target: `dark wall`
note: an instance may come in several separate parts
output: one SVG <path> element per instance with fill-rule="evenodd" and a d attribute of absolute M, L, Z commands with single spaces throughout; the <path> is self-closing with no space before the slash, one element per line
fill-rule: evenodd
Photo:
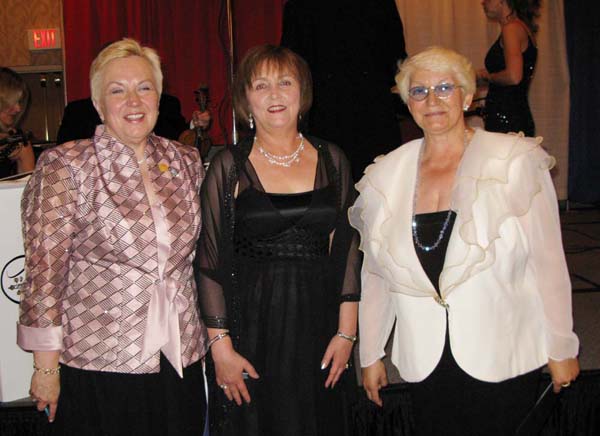
<path fill-rule="evenodd" d="M 570 75 L 570 102 L 569 167 L 568 196 L 569 200 L 582 203 L 600 203 L 600 27 L 600 14 L 590 12 L 589 6 L 592 2 L 585 0 L 570 0 L 564 2 L 568 60 Z"/>

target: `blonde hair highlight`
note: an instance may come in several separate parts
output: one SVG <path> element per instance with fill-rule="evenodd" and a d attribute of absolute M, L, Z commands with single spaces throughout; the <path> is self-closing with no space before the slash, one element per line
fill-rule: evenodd
<path fill-rule="evenodd" d="M 451 73 L 457 81 L 457 85 L 461 86 L 465 95 L 474 94 L 476 90 L 476 74 L 471 62 L 466 57 L 455 51 L 441 46 L 432 46 L 408 58 L 399 65 L 399 71 L 395 77 L 398 90 L 403 101 L 407 103 L 409 98 L 408 93 L 410 85 L 411 77 L 417 70 L 424 70 L 439 73 Z"/>
<path fill-rule="evenodd" d="M 148 61 L 152 69 L 159 96 L 162 92 L 163 78 L 163 74 L 161 69 L 160 58 L 155 50 L 149 47 L 143 46 L 136 40 L 129 38 L 123 38 L 122 40 L 114 42 L 103 49 L 92 62 L 90 69 L 90 88 L 93 101 L 98 101 L 101 93 L 102 79 L 104 70 L 107 64 L 113 60 L 125 58 L 133 56 L 138 56 Z"/>
<path fill-rule="evenodd" d="M 29 91 L 23 78 L 17 73 L 11 69 L 6 67 L 0 67 L 0 112 L 18 103 L 21 105 L 21 111 L 15 120 L 15 126 L 18 122 L 25 111 L 29 100 Z M 4 130 L 5 129 L 12 126 L 0 126 L 0 129 Z"/>

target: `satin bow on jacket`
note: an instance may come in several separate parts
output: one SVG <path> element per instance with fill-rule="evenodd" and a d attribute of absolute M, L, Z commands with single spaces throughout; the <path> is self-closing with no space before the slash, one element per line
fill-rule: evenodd
<path fill-rule="evenodd" d="M 76 368 L 127 373 L 149 373 L 158 371 L 161 350 L 181 376 L 185 367 L 199 360 L 205 353 L 206 331 L 199 318 L 192 264 L 200 226 L 200 207 L 198 193 L 204 172 L 197 150 L 150 134 L 145 153 L 150 185 L 155 192 L 156 206 L 151 206 L 133 150 L 109 135 L 101 125 L 92 139 L 70 142 L 46 151 L 40 158 L 36 169 L 23 194 L 22 209 L 26 255 L 26 278 L 22 291 L 21 311 L 18 329 L 18 344 L 26 350 L 62 350 L 60 362 Z"/>

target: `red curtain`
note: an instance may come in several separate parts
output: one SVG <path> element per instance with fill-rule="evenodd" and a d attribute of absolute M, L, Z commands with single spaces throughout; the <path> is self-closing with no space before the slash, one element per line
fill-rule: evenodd
<path fill-rule="evenodd" d="M 195 107 L 193 91 L 200 84 L 207 84 L 209 88 L 213 118 L 211 137 L 215 143 L 228 143 L 231 139 L 231 107 L 228 82 L 229 72 L 229 46 L 227 20 L 226 0 L 63 0 L 65 54 L 65 71 L 68 101 L 89 97 L 89 68 L 93 59 L 103 45 L 126 36 L 134 38 L 156 49 L 161 57 L 164 76 L 164 91 L 176 96 L 181 100 L 184 116 L 189 119 Z M 231 0 L 233 12 L 234 46 L 237 60 L 252 46 L 264 43 L 278 44 L 281 35 L 283 0 Z"/>

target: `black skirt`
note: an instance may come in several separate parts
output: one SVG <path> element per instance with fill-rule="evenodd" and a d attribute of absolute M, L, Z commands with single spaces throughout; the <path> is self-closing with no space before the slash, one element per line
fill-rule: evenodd
<path fill-rule="evenodd" d="M 519 424 L 534 405 L 541 373 L 540 369 L 497 383 L 482 381 L 474 378 L 461 369 L 452 355 L 447 327 L 445 345 L 440 361 L 432 373 L 424 381 L 408 384 L 412 398 L 415 436 L 500 436 L 513 435 Z M 421 264 L 439 294 L 439 277 L 443 267 L 447 247 L 456 214 L 452 211 L 445 233 L 442 229 L 448 213 L 445 211 L 416 215 L 417 229 L 423 244 L 432 245 L 442 232 L 443 237 L 436 249 L 423 250 L 415 244 L 415 248 Z"/>
<path fill-rule="evenodd" d="M 184 378 L 180 377 L 165 357 L 161 353 L 160 372 L 153 374 L 128 374 L 83 370 L 61 365 L 61 389 L 55 422 L 50 425 L 52 434 L 70 436 L 111 436 L 154 435 L 201 436 L 204 430 L 206 409 L 205 386 L 201 361 L 193 364 L 183 370 Z"/>
<path fill-rule="evenodd" d="M 414 434 L 420 436 L 435 436 L 439 435 L 450 436 L 498 436 L 513 435 L 520 423 L 534 405 L 541 375 L 541 368 L 498 383 L 482 381 L 474 378 L 462 370 L 455 361 L 450 350 L 449 341 L 447 335 L 443 356 L 435 369 L 424 381 L 408 385 L 412 397 L 414 416 Z"/>

